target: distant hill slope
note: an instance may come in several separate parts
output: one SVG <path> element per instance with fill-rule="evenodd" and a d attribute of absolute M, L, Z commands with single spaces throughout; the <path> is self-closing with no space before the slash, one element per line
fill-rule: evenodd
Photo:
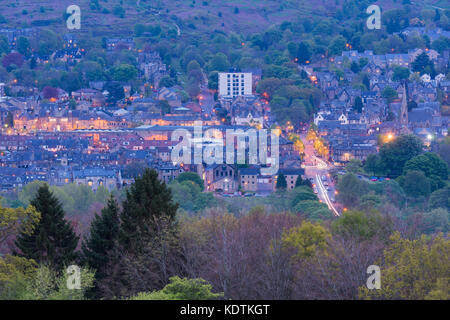
<path fill-rule="evenodd" d="M 101 34 L 116 35 L 132 34 L 135 23 L 152 23 L 169 24 L 183 32 L 210 32 L 217 29 L 226 32 L 249 33 L 258 32 L 271 25 L 306 17 L 332 16 L 336 11 L 342 8 L 343 0 L 224 0 L 122 0 L 62 0 L 0 0 L 1 14 L 7 19 L 7 24 L 0 24 L 0 28 L 6 26 L 12 27 L 29 26 L 47 26 L 65 31 L 64 12 L 69 5 L 75 4 L 80 6 L 82 13 L 82 32 L 88 32 L 97 35 Z M 432 9 L 435 7 L 450 8 L 448 1 L 437 0 L 412 1 L 412 6 Z M 375 2 L 385 11 L 402 5 L 402 0 L 382 0 Z"/>

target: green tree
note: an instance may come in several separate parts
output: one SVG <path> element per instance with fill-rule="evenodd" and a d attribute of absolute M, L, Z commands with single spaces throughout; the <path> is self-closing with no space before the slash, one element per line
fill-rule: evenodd
<path fill-rule="evenodd" d="M 344 206 L 352 207 L 357 205 L 361 196 L 367 192 L 367 187 L 366 182 L 359 180 L 355 175 L 351 173 L 347 173 L 339 179 L 339 181 L 337 185 L 338 195 L 339 200 L 344 204 Z"/>
<path fill-rule="evenodd" d="M 423 172 L 425 176 L 429 179 L 431 187 L 431 191 L 434 191 L 445 186 L 446 184 L 445 182 L 448 178 L 449 173 L 447 163 L 442 160 L 436 153 L 428 152 L 417 156 L 407 161 L 403 169 L 404 174 L 412 170 L 419 171 Z"/>
<path fill-rule="evenodd" d="M 98 187 L 95 193 L 95 201 L 103 204 L 107 204 L 109 197 L 110 199 L 110 194 L 109 190 L 104 186 L 102 185 Z"/>
<path fill-rule="evenodd" d="M 157 218 L 163 217 L 168 219 L 170 224 L 175 224 L 175 217 L 178 206 L 173 203 L 170 189 L 166 185 L 158 179 L 158 175 L 155 170 L 145 169 L 142 176 L 136 178 L 134 183 L 126 192 L 126 199 L 123 204 L 123 210 L 120 216 L 121 222 L 121 226 L 119 234 L 119 243 L 130 252 L 139 252 L 145 244 L 151 241 Z"/>
<path fill-rule="evenodd" d="M 40 220 L 40 214 L 33 206 L 29 206 L 25 209 L 21 207 L 15 208 L 4 208 L 0 206 L 0 243 L 5 243 L 8 238 L 14 237 L 20 232 L 27 234 L 31 234 L 35 225 Z"/>
<path fill-rule="evenodd" d="M 422 171 L 409 170 L 401 181 L 401 185 L 405 191 L 408 196 L 412 197 L 429 196 L 430 192 L 430 183 Z"/>
<path fill-rule="evenodd" d="M 423 233 L 428 234 L 434 234 L 442 232 L 443 234 L 447 234 L 450 230 L 450 213 L 447 209 L 443 208 L 438 208 L 431 211 L 423 213 L 423 218 L 422 225 L 423 225 L 420 229 Z"/>
<path fill-rule="evenodd" d="M 197 173 L 193 172 L 184 172 L 180 174 L 176 179 L 178 182 L 189 181 L 199 186 L 202 191 L 204 188 L 203 180 L 200 177 Z"/>
<path fill-rule="evenodd" d="M 313 221 L 329 219 L 333 218 L 333 214 L 328 208 L 328 207 L 325 203 L 321 203 L 316 199 L 314 200 L 306 200 L 298 202 L 294 208 L 294 212 L 304 214 L 308 220 Z"/>
<path fill-rule="evenodd" d="M 287 182 L 285 177 L 283 173 L 279 174 L 277 179 L 276 188 L 278 190 L 286 190 L 287 186 Z"/>
<path fill-rule="evenodd" d="M 45 184 L 39 188 L 35 198 L 30 203 L 41 215 L 39 222 L 35 224 L 32 233 L 21 232 L 16 240 L 16 247 L 20 250 L 19 255 L 29 259 L 32 259 L 39 263 L 44 263 L 50 265 L 57 270 L 76 260 L 77 255 L 75 251 L 78 243 L 78 237 L 74 232 L 71 225 L 64 217 L 64 212 L 61 205 L 57 199 L 50 191 L 48 185 Z"/>
<path fill-rule="evenodd" d="M 408 79 L 410 74 L 409 68 L 397 66 L 394 66 L 393 69 L 393 80 L 398 81 Z"/>
<path fill-rule="evenodd" d="M 38 189 L 44 185 L 46 185 L 44 181 L 35 180 L 25 185 L 19 193 L 18 197 L 19 201 L 25 205 L 31 204 L 30 203 L 30 201 L 36 196 Z"/>
<path fill-rule="evenodd" d="M 131 65 L 127 64 L 120 64 L 122 65 L 115 66 L 110 70 L 111 78 L 115 81 L 126 82 L 135 79 L 138 73 L 135 67 Z"/>
<path fill-rule="evenodd" d="M 21 298 L 27 300 L 86 300 L 85 293 L 91 289 L 93 285 L 94 276 L 94 272 L 85 268 L 81 268 L 80 273 L 80 289 L 69 289 L 67 285 L 70 274 L 65 269 L 62 274 L 45 265 L 40 265 L 29 282 L 28 280 L 26 291 Z"/>
<path fill-rule="evenodd" d="M 414 61 L 412 63 L 412 69 L 414 72 L 418 72 L 422 75 L 426 73 L 433 77 L 435 76 L 434 64 L 433 63 L 429 58 L 428 54 L 425 52 L 421 53 L 423 54 L 418 55 Z"/>
<path fill-rule="evenodd" d="M 396 90 L 389 86 L 386 86 L 382 92 L 382 97 L 386 98 L 389 104 L 390 103 L 399 96 Z"/>
<path fill-rule="evenodd" d="M 95 270 L 95 286 L 97 287 L 99 282 L 106 276 L 106 269 L 111 262 L 114 261 L 114 250 L 118 243 L 118 236 L 120 225 L 118 203 L 112 195 L 109 199 L 106 207 L 102 210 L 101 215 L 96 214 L 92 222 L 91 223 L 89 236 L 82 242 L 82 254 L 81 258 L 84 264 Z"/>
<path fill-rule="evenodd" d="M 331 235 L 327 229 L 320 225 L 305 221 L 299 226 L 285 231 L 282 236 L 282 246 L 287 249 L 290 248 L 295 250 L 294 258 L 299 259 L 305 259 L 314 256 L 319 251 L 323 251 L 327 249 L 329 240 L 331 240 Z"/>
<path fill-rule="evenodd" d="M 29 57 L 31 53 L 30 43 L 29 42 L 28 38 L 22 36 L 18 38 L 17 43 L 17 49 L 19 53 L 26 57 Z"/>
<path fill-rule="evenodd" d="M 333 234 L 337 234 L 346 238 L 354 238 L 359 241 L 370 240 L 376 236 L 380 236 L 385 239 L 389 237 L 391 230 L 391 225 L 389 221 L 378 212 L 368 214 L 361 211 L 349 211 L 342 214 L 340 218 L 332 223 L 332 228 Z"/>
<path fill-rule="evenodd" d="M 341 36 L 337 36 L 332 40 L 330 45 L 328 49 L 330 55 L 341 55 L 342 52 L 345 48 L 346 42 L 345 38 Z"/>
<path fill-rule="evenodd" d="M 389 177 L 395 178 L 401 175 L 403 171 L 404 166 L 407 161 L 418 155 L 422 152 L 423 144 L 421 140 L 417 137 L 413 135 L 403 135 L 396 138 L 391 142 L 384 144 L 380 149 L 380 162 L 386 173 Z"/>
<path fill-rule="evenodd" d="M 118 82 L 108 82 L 105 87 L 105 89 L 108 93 L 107 99 L 109 103 L 110 102 L 114 103 L 122 99 L 124 99 L 125 95 L 124 89 L 122 85 Z"/>
<path fill-rule="evenodd" d="M 376 154 L 371 154 L 367 156 L 367 157 L 364 164 L 364 171 L 368 173 L 368 174 L 375 175 L 380 173 L 381 171 L 382 173 L 382 169 L 380 166 L 380 157 Z"/>
<path fill-rule="evenodd" d="M 164 76 L 166 77 L 162 77 L 159 83 L 159 87 L 168 87 L 166 88 L 173 87 L 175 84 L 176 86 L 176 81 L 172 78 L 168 76 Z"/>
<path fill-rule="evenodd" d="M 187 279 L 176 276 L 171 278 L 170 279 L 170 283 L 165 286 L 162 290 L 148 293 L 142 292 L 129 299 L 134 300 L 216 300 L 223 297 L 223 293 L 212 293 L 212 287 L 206 280 L 200 279 Z"/>
<path fill-rule="evenodd" d="M 39 40 L 35 49 L 41 56 L 48 56 L 50 55 L 59 48 L 60 44 L 60 39 L 59 39 L 57 34 L 51 30 L 47 29 L 41 29 L 39 35 Z"/>
<path fill-rule="evenodd" d="M 5 300 L 17 300 L 22 298 L 26 291 L 28 283 L 32 280 L 36 270 L 37 264 L 32 260 L 10 255 L 6 255 L 5 257 L 0 257 L 0 299 Z"/>
<path fill-rule="evenodd" d="M 301 41 L 298 46 L 297 55 L 298 63 L 303 64 L 305 64 L 307 60 L 308 61 L 311 61 L 311 52 L 310 47 L 308 43 Z"/>
<path fill-rule="evenodd" d="M 218 88 L 218 72 L 216 71 L 212 71 L 208 76 L 208 88 L 213 90 L 217 90 Z"/>
<path fill-rule="evenodd" d="M 429 203 L 430 208 L 434 209 L 435 208 L 445 208 L 450 211 L 450 186 L 446 186 L 448 187 L 434 191 L 430 196 Z"/>
<path fill-rule="evenodd" d="M 362 171 L 362 162 L 358 159 L 349 159 L 351 160 L 347 163 L 345 169 L 346 167 L 347 172 L 354 173 L 354 174 L 359 173 Z"/>
<path fill-rule="evenodd" d="M 10 51 L 9 42 L 8 44 L 8 40 L 4 35 L 0 36 L 0 57 L 4 54 L 8 54 Z"/>
<path fill-rule="evenodd" d="M 353 109 L 359 113 L 361 113 L 363 108 L 363 103 L 361 97 L 357 96 L 354 101 Z"/>
<path fill-rule="evenodd" d="M 167 100 L 158 100 L 157 105 L 160 109 L 161 115 L 166 115 L 164 114 L 170 113 L 171 109 L 171 107 Z"/>
<path fill-rule="evenodd" d="M 398 232 L 391 237 L 391 243 L 388 248 L 384 251 L 384 255 L 380 265 L 382 278 L 380 290 L 368 290 L 365 286 L 360 288 L 360 298 L 366 299 L 413 300 L 420 300 L 432 297 L 439 292 L 439 297 L 442 297 L 442 281 L 448 281 L 448 271 L 450 268 L 450 240 L 444 238 L 442 234 L 433 239 L 427 238 L 424 234 L 420 239 L 412 240 L 402 238 Z M 448 288 L 448 282 L 444 297 L 445 301 L 449 299 Z"/>
<path fill-rule="evenodd" d="M 192 60 L 188 63 L 187 68 L 187 73 L 189 73 L 195 70 L 201 70 L 201 67 L 199 63 L 195 60 Z"/>
<path fill-rule="evenodd" d="M 210 62 L 209 68 L 207 68 L 211 71 L 228 71 L 229 67 L 230 69 L 230 64 L 226 55 L 220 52 L 215 55 L 214 56 Z"/>
<path fill-rule="evenodd" d="M 10 128 L 14 128 L 14 119 L 13 114 L 9 111 L 8 111 L 6 116 L 5 121 L 4 123 L 6 127 Z"/>

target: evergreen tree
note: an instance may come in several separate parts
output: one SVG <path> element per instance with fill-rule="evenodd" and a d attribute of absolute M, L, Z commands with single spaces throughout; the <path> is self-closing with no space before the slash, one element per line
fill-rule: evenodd
<path fill-rule="evenodd" d="M 363 83 L 368 91 L 370 90 L 370 80 L 367 74 L 365 74 L 363 78 Z"/>
<path fill-rule="evenodd" d="M 299 187 L 303 185 L 304 185 L 302 177 L 299 175 L 297 178 L 295 185 L 295 187 Z"/>
<path fill-rule="evenodd" d="M 287 186 L 287 182 L 285 177 L 284 174 L 280 173 L 278 177 L 276 187 L 277 190 L 286 190 Z"/>
<path fill-rule="evenodd" d="M 310 180 L 306 179 L 307 180 L 303 180 L 301 176 L 299 175 L 296 181 L 295 188 L 302 186 L 307 186 L 311 188 L 312 188 L 312 184 L 311 184 Z"/>
<path fill-rule="evenodd" d="M 174 223 L 176 212 L 179 204 L 173 204 L 171 191 L 164 183 L 159 181 L 157 172 L 147 168 L 141 177 L 137 177 L 134 183 L 126 193 L 126 199 L 123 204 L 123 210 L 120 217 L 121 221 L 121 228 L 119 234 L 119 242 L 127 251 L 137 253 L 142 247 L 151 241 L 153 233 L 159 218 L 165 218 L 169 219 L 170 223 Z"/>
<path fill-rule="evenodd" d="M 71 225 L 64 217 L 64 212 L 60 203 L 56 197 L 51 193 L 47 184 L 39 188 L 35 197 L 30 203 L 41 215 L 40 220 L 35 225 L 32 234 L 20 233 L 16 241 L 16 246 L 20 251 L 19 255 L 29 259 L 34 259 L 36 262 L 49 265 L 58 270 L 74 261 L 77 256 L 75 251 L 79 240 L 78 236 L 75 234 Z"/>
<path fill-rule="evenodd" d="M 298 62 L 301 64 L 305 64 L 307 62 L 305 61 L 310 61 L 311 57 L 311 52 L 308 44 L 304 42 L 300 42 L 297 53 Z"/>
<path fill-rule="evenodd" d="M 359 113 L 361 113 L 363 108 L 363 103 L 361 97 L 357 96 L 354 101 L 354 104 L 353 109 Z"/>
<path fill-rule="evenodd" d="M 419 55 L 415 59 L 412 64 L 412 68 L 414 72 L 420 72 L 421 75 L 425 74 L 429 74 L 432 77 L 436 76 L 435 75 L 434 63 L 430 60 L 428 55 L 425 51 Z"/>
<path fill-rule="evenodd" d="M 92 268 L 96 270 L 95 276 L 96 284 L 104 278 L 107 266 L 114 258 L 113 252 L 117 244 L 119 229 L 119 206 L 112 194 L 106 206 L 102 211 L 101 215 L 96 214 L 90 228 L 90 236 L 82 244 L 82 262 Z"/>
<path fill-rule="evenodd" d="M 157 172 L 147 168 L 141 176 L 135 178 L 135 182 L 126 193 L 126 199 L 123 203 L 123 209 L 120 215 L 120 223 L 118 239 L 118 245 L 114 247 L 112 255 L 119 258 L 114 261 L 110 261 L 105 269 L 105 278 L 98 284 L 103 298 L 109 298 L 131 296 L 144 291 L 161 290 L 169 281 L 170 276 L 177 274 L 179 257 L 178 248 L 177 226 L 175 217 L 178 205 L 173 203 L 171 191 L 164 183 L 159 181 Z"/>
<path fill-rule="evenodd" d="M 5 126 L 6 124 L 9 128 L 13 128 L 14 126 L 14 121 L 13 114 L 9 111 L 8 111 L 5 121 Z"/>

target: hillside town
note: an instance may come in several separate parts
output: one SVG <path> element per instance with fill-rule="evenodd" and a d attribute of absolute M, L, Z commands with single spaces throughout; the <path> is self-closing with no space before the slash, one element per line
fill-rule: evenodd
<path fill-rule="evenodd" d="M 292 125 L 278 122 L 271 113 L 271 107 L 266 93 L 257 93 L 256 88 L 261 78 L 261 70 L 232 70 L 219 74 L 217 92 L 204 85 L 195 100 L 183 98 L 180 86 L 161 86 L 161 79 L 168 75 L 170 67 L 165 65 L 157 52 L 148 49 L 138 53 L 139 78 L 143 80 L 143 85 L 133 92 L 128 82 L 116 82 L 116 89 L 123 92 L 123 98 L 112 100 L 105 82 L 91 81 L 87 87 L 69 93 L 58 87 L 45 87 L 40 92 L 36 86 L 22 84 L 16 79 L 0 85 L 0 117 L 2 125 L 0 140 L 1 191 L 19 190 L 32 180 L 44 180 L 55 186 L 69 183 L 86 184 L 95 189 L 102 184 L 110 190 L 132 183 L 126 169 L 139 164 L 157 169 L 161 180 L 169 182 L 185 171 L 197 172 L 204 180 L 205 190 L 231 194 L 244 192 L 265 193 L 274 191 L 278 174 L 290 175 L 292 189 L 298 176 L 305 178 L 304 148 L 295 148 L 290 134 L 304 134 L 308 128 L 308 123 Z M 448 135 L 450 108 L 450 80 L 443 74 L 424 74 L 420 76 L 411 72 L 417 58 L 425 56 L 436 69 L 449 68 L 449 50 L 441 54 L 431 49 L 416 49 L 403 53 L 377 55 L 370 51 L 346 50 L 339 56 L 325 58 L 312 64 L 298 67 L 298 72 L 306 74 L 312 84 L 321 91 L 320 106 L 314 115 L 313 126 L 326 146 L 326 152 L 314 153 L 333 166 L 342 166 L 352 159 L 364 160 L 379 149 L 378 139 L 380 135 L 390 139 L 403 133 L 414 133 L 430 147 L 435 139 Z M 245 167 L 234 165 L 216 164 L 187 165 L 171 162 L 171 151 L 176 143 L 170 139 L 173 131 L 180 128 L 191 129 L 198 120 L 207 128 L 221 131 L 256 128 L 281 128 L 279 161 L 280 172 L 272 176 L 262 176 L 258 166 Z M 61 63 L 68 71 L 87 54 L 77 43 L 77 35 L 65 34 L 64 47 L 46 56 L 32 55 L 28 58 L 38 64 L 45 64 L 50 60 Z M 0 35 L 6 36 L 13 51 L 19 36 L 38 37 L 39 29 L 0 29 Z M 132 39 L 111 38 L 106 41 L 108 53 L 120 47 L 124 50 L 135 50 Z M 360 69 L 365 75 L 366 88 L 351 86 Z M 412 73 L 415 77 L 397 78 L 395 68 L 404 68 Z M 424 32 L 419 28 L 407 28 L 403 32 Z M 334 71 L 337 67 L 345 71 L 338 77 Z M 444 35 L 442 30 L 433 30 L 440 35 Z M 218 169 L 221 173 L 213 174 Z"/>

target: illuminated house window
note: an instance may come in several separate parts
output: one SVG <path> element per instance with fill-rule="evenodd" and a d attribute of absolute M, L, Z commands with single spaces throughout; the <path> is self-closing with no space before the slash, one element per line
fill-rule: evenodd
<path fill-rule="evenodd" d="M 88 180 L 88 185 L 91 186 L 93 185 L 93 181 L 92 180 Z"/>

